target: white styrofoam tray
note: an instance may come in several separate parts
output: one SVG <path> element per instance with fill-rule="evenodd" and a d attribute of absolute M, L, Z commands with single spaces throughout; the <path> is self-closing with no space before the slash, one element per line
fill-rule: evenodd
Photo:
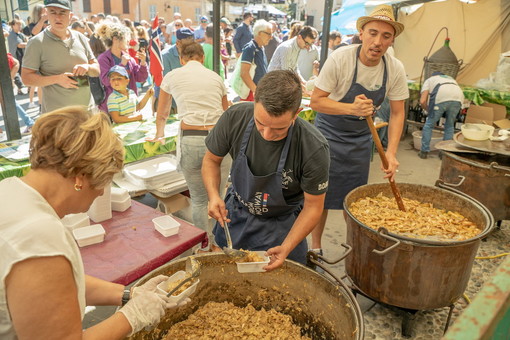
<path fill-rule="evenodd" d="M 269 259 L 270 258 L 265 255 L 266 251 L 254 251 L 254 253 L 256 253 L 265 260 L 258 262 L 236 262 L 238 271 L 240 273 L 248 273 L 265 272 L 264 267 L 269 263 Z"/>
<path fill-rule="evenodd" d="M 175 281 L 184 279 L 186 276 L 186 271 L 177 271 L 165 281 L 159 284 L 157 287 L 160 292 L 166 295 L 168 291 L 167 288 L 169 284 Z M 195 278 L 193 284 L 177 296 L 172 295 L 168 299 L 172 302 L 178 303 L 187 297 L 194 293 L 200 280 L 197 278 Z"/>
<path fill-rule="evenodd" d="M 101 224 L 95 224 L 93 225 L 76 229 L 73 230 L 73 235 L 78 244 L 79 247 L 83 247 L 94 244 L 103 242 L 105 235 L 105 231 Z"/>
<path fill-rule="evenodd" d="M 135 177 L 145 180 L 149 180 L 154 178 L 158 176 L 164 175 L 177 170 L 177 161 L 175 157 L 171 155 L 159 155 L 161 156 L 151 158 L 125 167 L 125 170 Z"/>
<path fill-rule="evenodd" d="M 164 215 L 153 219 L 153 222 L 156 230 L 160 232 L 163 236 L 168 237 L 176 234 L 179 232 L 180 224 L 180 223 L 168 215 Z"/>

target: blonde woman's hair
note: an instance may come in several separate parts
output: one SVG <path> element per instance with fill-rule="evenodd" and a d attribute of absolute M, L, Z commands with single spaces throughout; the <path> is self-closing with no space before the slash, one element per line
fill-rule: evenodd
<path fill-rule="evenodd" d="M 112 129 L 109 119 L 104 113 L 92 114 L 83 106 L 69 106 L 44 114 L 38 119 L 33 127 L 30 145 L 30 160 L 32 169 L 47 169 L 54 170 L 66 178 L 77 176 L 81 174 L 85 175 L 88 179 L 92 188 L 100 189 L 106 186 L 112 179 L 114 174 L 122 169 L 124 157 L 124 150 L 122 142 Z"/>
<path fill-rule="evenodd" d="M 106 21 L 99 25 L 96 30 L 96 33 L 99 37 L 104 43 L 107 48 L 111 47 L 113 43 L 113 38 L 118 38 L 116 39 L 122 40 L 129 41 L 131 34 L 131 30 L 127 27 L 119 23 L 113 23 L 110 21 Z"/>

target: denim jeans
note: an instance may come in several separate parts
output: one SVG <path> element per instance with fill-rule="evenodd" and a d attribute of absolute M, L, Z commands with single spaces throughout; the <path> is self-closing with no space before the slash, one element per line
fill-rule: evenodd
<path fill-rule="evenodd" d="M 444 135 L 443 140 L 449 140 L 453 139 L 454 128 L 455 120 L 461 108 L 461 103 L 457 101 L 446 101 L 448 102 L 437 103 L 433 108 L 429 108 L 429 113 L 422 131 L 422 135 L 421 152 L 430 152 L 430 144 L 432 133 L 433 128 L 443 115 L 444 112 L 446 115 L 446 119 L 444 125 Z"/>
<path fill-rule="evenodd" d="M 208 195 L 202 179 L 201 169 L 203 158 L 207 149 L 205 145 L 205 136 L 185 136 L 180 138 L 180 142 L 181 154 L 179 167 L 183 174 L 187 183 L 191 198 L 193 223 L 197 227 L 207 232 L 209 239 L 209 245 L 214 243 L 214 238 L 212 231 L 215 221 L 213 220 L 209 221 L 208 214 Z M 228 178 L 232 161 L 231 155 L 227 155 L 223 160 L 221 167 L 221 174 L 220 195 L 223 196 L 225 192 L 226 182 Z"/>
<path fill-rule="evenodd" d="M 35 123 L 33 119 L 28 116 L 25 111 L 21 106 L 21 105 L 16 102 L 16 110 L 18 115 L 23 121 L 26 126 L 29 127 L 33 126 L 34 124 Z"/>

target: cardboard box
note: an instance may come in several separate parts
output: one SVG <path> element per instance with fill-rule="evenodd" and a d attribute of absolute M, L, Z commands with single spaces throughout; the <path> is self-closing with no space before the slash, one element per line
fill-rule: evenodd
<path fill-rule="evenodd" d="M 182 194 L 177 194 L 167 198 L 156 197 L 159 199 L 158 206 L 159 209 L 166 214 L 172 214 L 189 206 L 190 204 L 190 199 Z"/>
<path fill-rule="evenodd" d="M 508 119 L 504 119 L 496 121 L 495 120 L 494 125 L 497 127 L 503 129 L 510 129 L 510 120 Z"/>
<path fill-rule="evenodd" d="M 471 105 L 467 111 L 467 115 L 464 123 L 479 123 L 483 124 L 492 125 L 497 121 L 504 120 L 506 117 L 506 107 L 502 105 L 495 104 L 489 103 L 485 103 L 480 106 L 475 105 Z"/>

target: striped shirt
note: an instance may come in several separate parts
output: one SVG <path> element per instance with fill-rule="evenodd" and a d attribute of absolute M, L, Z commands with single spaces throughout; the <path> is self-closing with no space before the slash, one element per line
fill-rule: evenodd
<path fill-rule="evenodd" d="M 138 98 L 136 94 L 132 89 L 128 89 L 128 97 L 114 90 L 110 95 L 107 102 L 109 112 L 118 111 L 121 116 L 128 116 L 132 114 L 136 111 L 136 106 L 138 102 Z"/>
<path fill-rule="evenodd" d="M 297 36 L 280 44 L 275 51 L 271 59 L 270 63 L 268 67 L 268 72 L 276 70 L 289 70 L 298 71 L 297 67 L 297 63 L 300 51 L 301 50 L 297 42 Z"/>

